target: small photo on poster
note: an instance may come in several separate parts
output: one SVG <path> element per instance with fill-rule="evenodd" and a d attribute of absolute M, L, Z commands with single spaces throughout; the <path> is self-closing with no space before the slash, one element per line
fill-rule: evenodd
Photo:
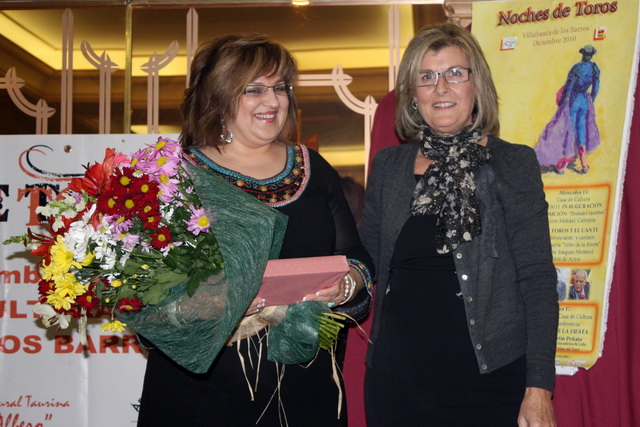
<path fill-rule="evenodd" d="M 583 269 L 574 269 L 571 273 L 571 286 L 570 286 L 568 299 L 573 300 L 584 301 L 589 300 L 589 297 L 591 289 L 591 285 L 589 279 L 590 274 L 591 270 Z"/>

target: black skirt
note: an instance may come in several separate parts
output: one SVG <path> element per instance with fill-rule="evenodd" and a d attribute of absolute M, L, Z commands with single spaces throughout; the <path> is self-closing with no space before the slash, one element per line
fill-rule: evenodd
<path fill-rule="evenodd" d="M 194 374 L 181 367 L 158 350 L 150 350 L 138 420 L 138 427 L 190 426 L 199 427 L 285 426 L 346 426 L 347 417 L 344 399 L 342 400 L 341 415 L 338 420 L 338 387 L 331 379 L 332 363 L 329 352 L 322 350 L 311 365 L 281 365 L 268 361 L 265 346 L 260 361 L 258 355 L 257 336 L 253 336 L 253 346 L 247 349 L 247 341 L 243 340 L 240 352 L 245 364 L 244 370 L 236 346 L 225 347 L 207 374 Z M 344 353 L 344 341 L 339 344 L 339 364 Z M 254 388 L 252 396 L 249 386 Z"/>
<path fill-rule="evenodd" d="M 526 361 L 524 356 L 510 364 L 488 374 L 480 374 L 468 330 L 464 306 L 452 254 L 437 255 L 435 241 L 436 215 L 414 216 L 406 222 L 397 240 L 392 259 L 389 286 L 382 308 L 380 328 L 375 344 L 371 367 L 367 368 L 364 384 L 368 427 L 387 426 L 516 426 L 518 413 L 524 394 L 526 378 Z"/>

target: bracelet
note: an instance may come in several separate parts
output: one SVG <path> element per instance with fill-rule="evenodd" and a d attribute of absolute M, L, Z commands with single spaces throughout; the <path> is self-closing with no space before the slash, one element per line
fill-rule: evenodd
<path fill-rule="evenodd" d="M 357 283 L 350 274 L 347 274 L 344 279 L 345 280 L 344 297 L 343 301 L 336 305 L 342 305 L 346 303 L 351 300 L 354 295 L 356 287 L 357 287 Z"/>

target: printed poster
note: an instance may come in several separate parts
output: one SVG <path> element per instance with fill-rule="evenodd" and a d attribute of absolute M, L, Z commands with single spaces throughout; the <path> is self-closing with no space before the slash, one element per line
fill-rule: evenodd
<path fill-rule="evenodd" d="M 103 333 L 99 325 L 108 321 L 108 313 L 102 313 L 88 320 L 88 346 L 82 347 L 75 320 L 68 329 L 46 328 L 32 309 L 38 298 L 37 258 L 32 256 L 20 245 L 0 245 L 0 426 L 28 426 L 53 427 L 84 426 L 99 427 L 132 426 L 136 424 L 147 355 L 130 329 L 122 333 Z M 105 149 L 111 147 L 128 154 L 157 141 L 158 135 L 1 135 L 2 163 L 0 170 L 0 242 L 25 232 L 28 227 L 37 232 L 39 220 L 35 210 L 55 198 L 72 177 L 84 174 L 83 165 L 104 160 Z M 178 135 L 166 135 L 173 140 Z"/>
<path fill-rule="evenodd" d="M 574 373 L 578 367 L 590 368 L 602 353 L 609 294 L 614 265 L 620 204 L 630 129 L 638 59 L 638 0 L 604 2 L 590 1 L 545 1 L 478 2 L 473 4 L 473 33 L 478 38 L 490 65 L 500 100 L 501 137 L 508 141 L 533 147 L 538 158 L 549 206 L 549 218 L 554 260 L 558 275 L 557 287 L 560 310 L 556 363 L 559 373 Z"/>

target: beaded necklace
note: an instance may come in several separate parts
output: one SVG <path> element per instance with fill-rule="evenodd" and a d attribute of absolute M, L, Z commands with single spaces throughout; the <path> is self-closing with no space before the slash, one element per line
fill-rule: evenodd
<path fill-rule="evenodd" d="M 261 201 L 272 207 L 278 207 L 286 205 L 296 200 L 303 192 L 307 184 L 310 175 L 308 150 L 306 146 L 296 144 L 287 148 L 287 160 L 283 171 L 271 178 L 259 180 L 220 166 L 196 148 L 190 148 L 184 152 L 194 164 L 210 169 L 230 183 L 251 194 Z"/>

